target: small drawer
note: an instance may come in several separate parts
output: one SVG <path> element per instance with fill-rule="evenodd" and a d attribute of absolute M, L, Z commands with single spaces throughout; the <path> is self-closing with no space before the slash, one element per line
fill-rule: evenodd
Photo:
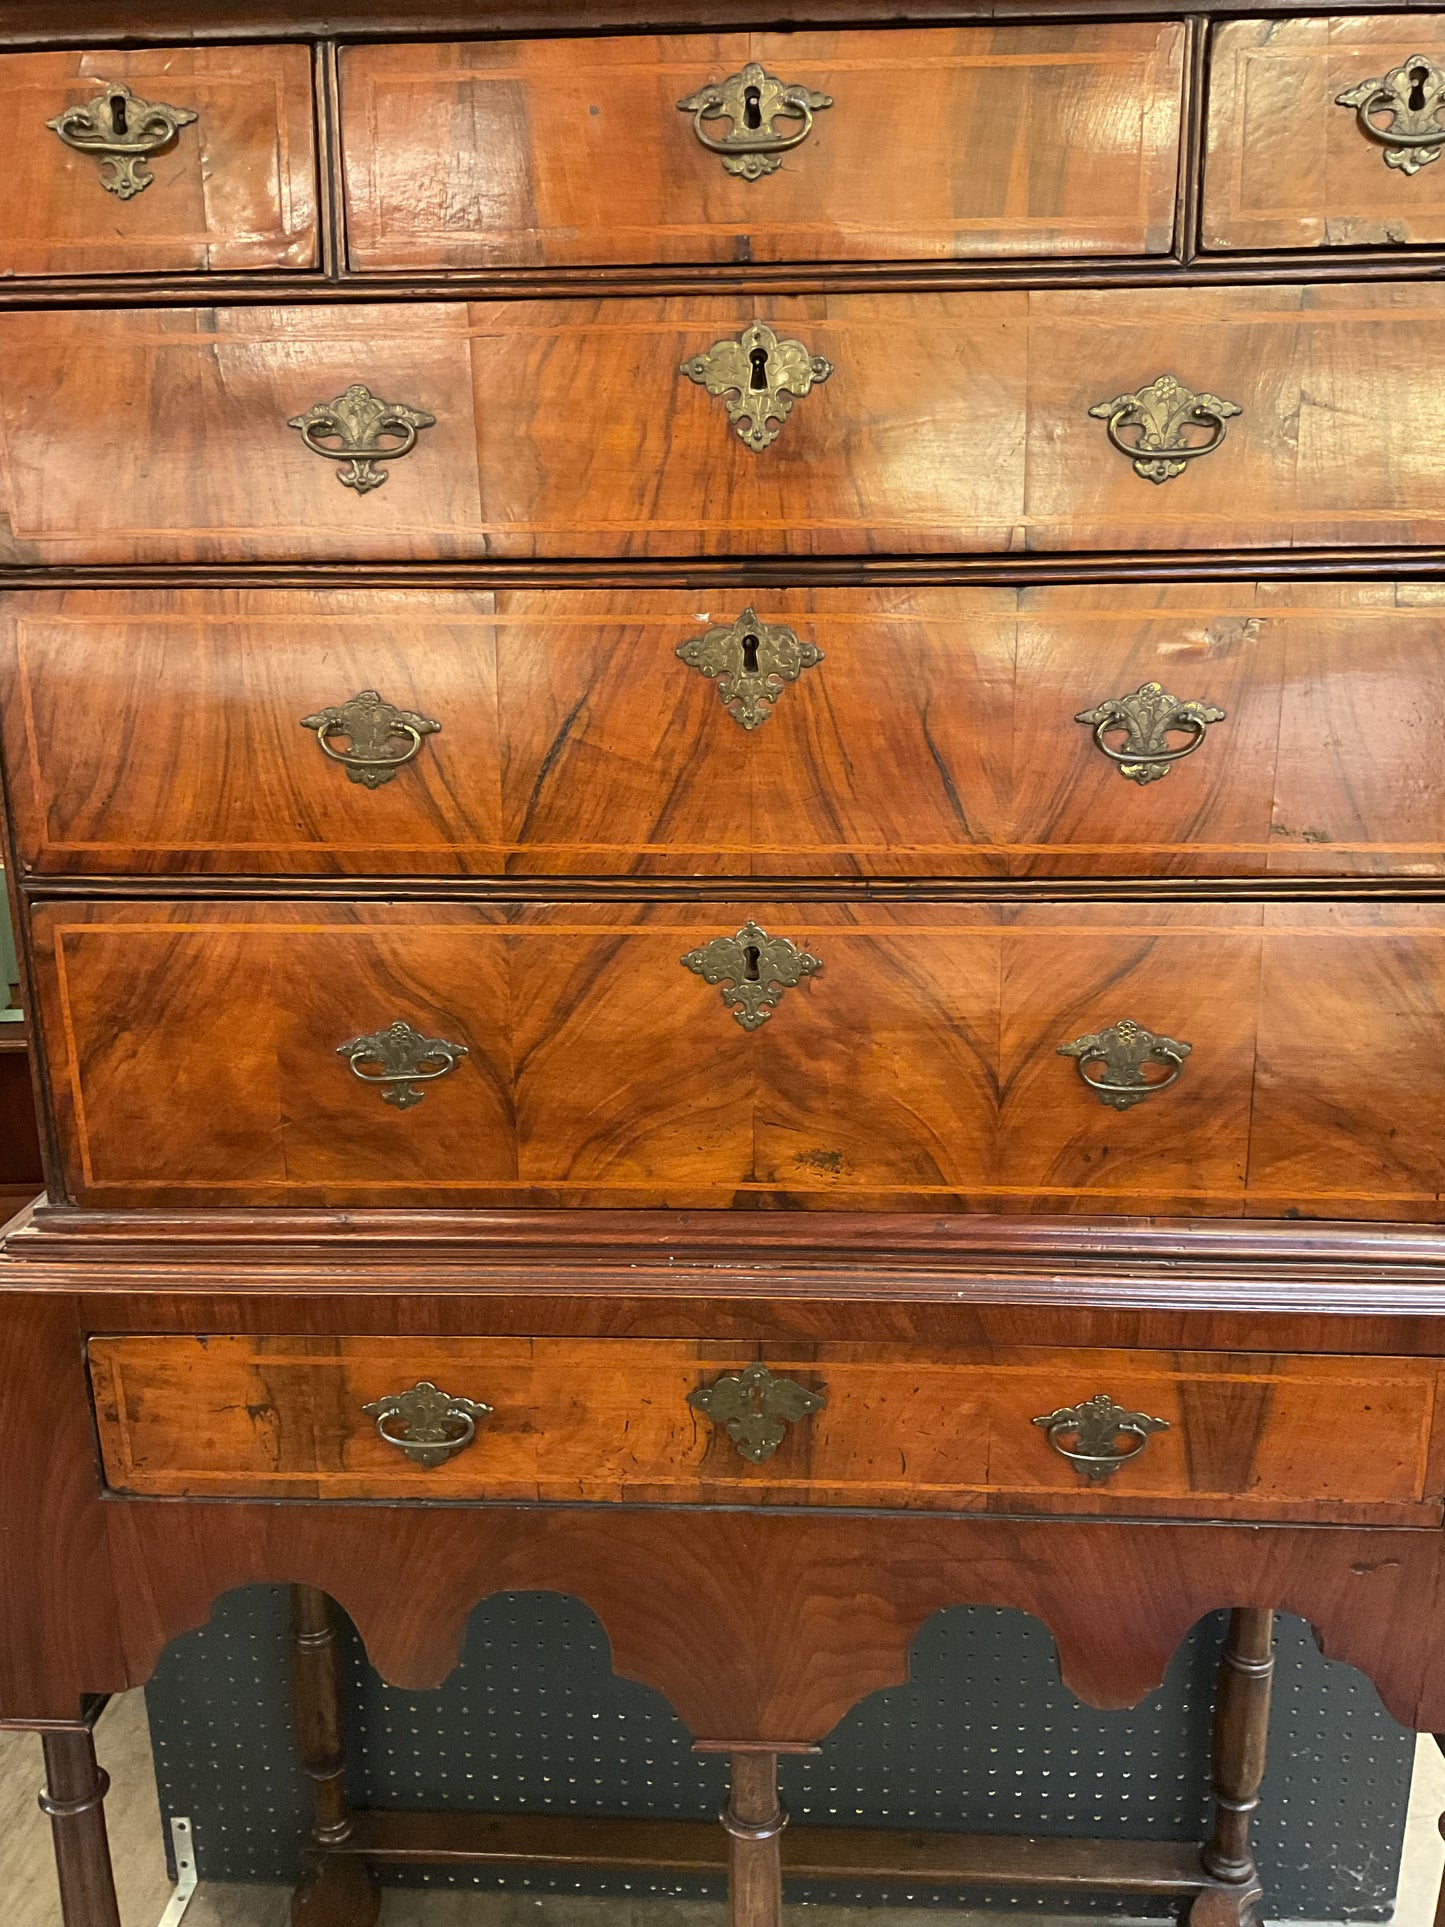
<path fill-rule="evenodd" d="M 1438 1365 L 1430 1360 L 821 1344 L 797 1350 L 678 1340 L 320 1338 L 135 1336 L 92 1338 L 89 1355 L 106 1477 L 111 1490 L 144 1496 L 792 1504 L 1433 1525 L 1441 1520 L 1442 1464 L 1433 1442 Z"/>
<path fill-rule="evenodd" d="M 783 1208 L 1440 1221 L 1445 1209 L 1445 913 L 1427 904 L 1030 905 L 827 903 L 396 904 L 327 901 L 44 902 L 32 911 L 38 1013 L 66 1182 L 74 1201 L 97 1207 L 244 1205 Z"/>
<path fill-rule="evenodd" d="M 1445 871 L 1445 793 L 1435 776 L 1445 734 L 1445 682 L 1438 674 L 1441 596 L 1433 585 L 1404 583 L 1166 586 L 690 591 L 15 591 L 0 601 L 0 703 L 12 830 L 25 868 L 51 874 L 345 874 L 793 876 L 1438 875 Z M 1398 719 L 1384 734 L 1362 721 L 1373 712 Z"/>
<path fill-rule="evenodd" d="M 1172 244 L 1184 29 L 1174 21 L 1056 27 L 524 40 L 350 47 L 342 55 L 342 111 L 350 260 L 359 269 L 433 269 L 523 265 L 844 260 L 1162 253 Z"/>
<path fill-rule="evenodd" d="M 1445 236 L 1445 12 L 1227 21 L 1215 31 L 1210 74 L 1208 150 L 1203 207 L 1203 239 L 1207 248 L 1223 250 L 1438 244 Z"/>
<path fill-rule="evenodd" d="M 17 53 L 0 56 L 0 121 L 9 133 L 4 223 L 0 225 L 0 276 L 59 276 L 310 268 L 318 262 L 316 168 L 310 55 L 301 45 Z"/>

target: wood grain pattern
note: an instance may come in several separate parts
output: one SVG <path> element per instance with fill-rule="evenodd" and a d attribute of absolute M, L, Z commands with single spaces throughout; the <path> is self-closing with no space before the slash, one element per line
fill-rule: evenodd
<path fill-rule="evenodd" d="M 653 904 L 644 908 L 342 904 L 115 904 L 37 905 L 38 990 L 70 1195 L 95 1205 L 771 1205 L 853 1209 L 1363 1217 L 1432 1222 L 1445 1216 L 1440 1124 L 1445 1087 L 1438 1041 L 1445 953 L 1438 913 L 1425 906 L 1116 907 Z M 713 990 L 679 966 L 683 951 L 739 927 L 747 914 L 825 960 L 758 1033 L 744 1033 Z M 1122 1115 L 1097 1102 L 1055 1046 L 1127 1016 L 1195 1045 L 1178 1087 Z M 400 1112 L 349 1077 L 336 1046 L 400 1017 L 471 1052 L 412 1112 Z M 1300 1031 L 1299 1009 L 1312 999 L 1325 1017 L 1316 1036 Z M 1353 1001 L 1339 959 L 1343 947 L 1366 994 Z M 1284 1148 L 1314 1140 L 1318 1159 Z"/>
<path fill-rule="evenodd" d="M 751 732 L 731 720 L 710 680 L 676 658 L 680 643 L 741 613 L 740 592 L 25 592 L 0 605 L 0 703 L 14 832 L 23 866 L 37 874 L 356 874 L 760 876 L 1445 875 L 1445 805 L 1435 771 L 1445 727 L 1445 687 L 1436 673 L 1441 597 L 1434 585 L 1342 584 L 1156 588 L 768 590 L 751 595 L 763 621 L 785 623 L 825 652 Z M 1074 718 L 1081 709 L 1150 681 L 1225 709 L 1226 719 L 1162 783 L 1124 781 Z M 412 764 L 376 791 L 349 782 L 298 720 L 369 687 L 444 724 Z"/>
<path fill-rule="evenodd" d="M 1422 11 L 1274 20 L 1248 19 L 1223 22 L 1213 35 L 1209 90 L 1208 147 L 1203 200 L 1204 246 L 1220 250 L 1421 244 L 1445 241 L 1445 185 L 1439 166 L 1427 165 L 1411 178 L 1385 164 L 1385 147 L 1361 133 L 1354 109 L 1337 105 L 1337 96 L 1419 55 L 1445 64 L 1445 13 Z"/>
<path fill-rule="evenodd" d="M 946 1510 L 1294 1519 L 1403 1525 L 1439 1523 L 1445 1465 L 1431 1447 L 1439 1366 L 1431 1361 L 829 1344 L 796 1350 L 677 1340 L 261 1338 L 93 1337 L 88 1349 L 108 1485 L 143 1496 L 886 1506 Z M 720 1429 L 687 1404 L 688 1393 L 757 1358 L 774 1373 L 826 1393 L 826 1409 L 798 1422 L 766 1465 L 750 1465 Z M 418 1469 L 381 1441 L 363 1406 L 425 1379 L 494 1408 L 470 1448 L 441 1469 Z M 1055 1453 L 1033 1419 L 1100 1390 L 1171 1425 L 1104 1485 L 1090 1485 Z"/>
<path fill-rule="evenodd" d="M 940 295 L 780 296 L 765 303 L 767 320 L 835 363 L 834 377 L 799 402 L 774 446 L 756 455 L 731 430 L 721 404 L 679 373 L 679 363 L 748 325 L 760 304 L 739 298 L 538 302 L 0 315 L 0 510 L 10 525 L 0 555 L 17 563 L 423 558 L 1163 550 L 1440 542 L 1445 532 L 1434 458 L 1445 402 L 1419 371 L 1445 350 L 1445 287 L 1386 283 L 1361 287 L 1191 288 Z M 1139 478 L 1088 408 L 1166 372 L 1242 407 L 1223 447 L 1161 487 Z M 385 486 L 359 501 L 286 422 L 356 380 L 439 416 Z"/>
<path fill-rule="evenodd" d="M 0 55 L 0 121 L 10 130 L 4 227 L 0 234 L 0 276 L 83 275 L 311 268 L 319 259 L 310 55 L 302 46 L 275 45 L 226 48 L 178 47 Z M 145 165 L 154 183 L 126 202 L 101 187 L 99 161 L 68 148 L 45 123 L 68 107 L 89 103 L 107 81 L 125 82 L 138 96 L 198 114 L 170 147 Z"/>
<path fill-rule="evenodd" d="M 843 260 L 1164 253 L 1173 239 L 1183 28 L 1174 22 L 965 30 L 749 34 L 506 41 L 345 48 L 341 68 L 350 263 L 363 270 L 641 262 Z M 755 183 L 731 177 L 703 146 L 676 102 L 752 62 L 835 100 L 775 174 Z"/>

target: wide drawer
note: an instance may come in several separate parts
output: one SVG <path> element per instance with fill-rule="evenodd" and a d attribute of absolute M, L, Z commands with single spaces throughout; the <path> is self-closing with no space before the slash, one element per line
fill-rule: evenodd
<path fill-rule="evenodd" d="M 1427 371 L 1445 355 L 1445 286 L 1390 285 L 815 297 L 527 302 L 380 307 L 25 313 L 0 315 L 0 558 L 21 562 L 337 558 L 1203 548 L 1333 542 L 1445 542 L 1435 417 L 1445 405 Z M 1152 437 L 1175 452 L 1130 453 Z M 787 419 L 754 420 L 785 400 Z"/>
<path fill-rule="evenodd" d="M 340 57 L 349 257 L 361 269 L 475 268 L 493 265 L 883 259 L 1166 252 L 1173 232 L 1184 28 L 1177 21 L 989 29 L 604 37 L 348 47 Z"/>
<path fill-rule="evenodd" d="M 1204 245 L 1220 250 L 1439 243 L 1445 236 L 1445 167 L 1437 165 L 1445 140 L 1445 12 L 1234 20 L 1215 29 L 1210 73 L 1208 150 L 1203 209 Z"/>
<path fill-rule="evenodd" d="M 23 864 L 43 873 L 347 873 L 795 875 L 1438 874 L 1445 866 L 1445 795 L 1436 773 L 1445 727 L 1445 681 L 1438 673 L 1443 594 L 1434 585 L 1265 584 L 1158 588 L 799 590 L 565 592 L 18 592 L 0 600 L 0 698 L 13 832 Z M 1178 725 L 1156 730 L 1161 702 Z M 1121 726 L 1099 727 L 1114 703 Z"/>
<path fill-rule="evenodd" d="M 779 903 L 629 905 L 44 902 L 33 911 L 41 1034 L 70 1194 L 93 1205 L 311 1204 L 648 1205 L 1442 1220 L 1445 1211 L 1445 917 L 1431 906 L 1025 906 Z"/>
<path fill-rule="evenodd" d="M 1112 1351 L 935 1348 L 829 1343 L 795 1349 L 704 1341 L 131 1336 L 92 1338 L 88 1350 L 107 1482 L 113 1490 L 149 1496 L 793 1504 L 1438 1524 L 1445 1473 L 1434 1439 L 1438 1363 L 1429 1360 Z"/>
<path fill-rule="evenodd" d="M 0 276 L 83 275 L 313 267 L 319 259 L 311 61 L 307 48 L 295 45 L 9 53 L 0 56 L 0 122 L 9 130 L 4 219 L 0 224 Z"/>

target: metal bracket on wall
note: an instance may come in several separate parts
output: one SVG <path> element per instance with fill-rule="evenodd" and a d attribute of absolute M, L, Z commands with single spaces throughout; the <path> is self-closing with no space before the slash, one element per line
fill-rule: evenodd
<path fill-rule="evenodd" d="M 176 1886 L 157 1927 L 179 1927 L 199 1887 L 191 1820 L 186 1817 L 174 1817 L 171 1822 L 171 1836 L 176 1875 Z"/>

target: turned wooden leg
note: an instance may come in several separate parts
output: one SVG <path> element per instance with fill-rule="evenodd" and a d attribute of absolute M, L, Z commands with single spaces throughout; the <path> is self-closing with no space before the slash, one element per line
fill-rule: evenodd
<path fill-rule="evenodd" d="M 350 1840 L 352 1827 L 347 1799 L 343 1693 L 338 1632 L 334 1610 L 326 1594 L 311 1587 L 292 1588 L 292 1649 L 294 1714 L 299 1753 L 312 1789 L 314 1867 L 292 1898 L 293 1927 L 375 1927 L 380 1907 L 380 1889 L 372 1871 L 361 1857 L 337 1851 Z"/>
<path fill-rule="evenodd" d="M 1237 1609 L 1232 1613 L 1221 1659 L 1213 1728 L 1214 1831 L 1202 1850 L 1202 1865 L 1212 1884 L 1200 1893 L 1189 1910 L 1189 1927 L 1256 1927 L 1262 1891 L 1250 1843 L 1250 1828 L 1265 1770 L 1273 1668 L 1273 1612 L 1263 1609 Z"/>
<path fill-rule="evenodd" d="M 787 1821 L 778 1793 L 777 1754 L 760 1750 L 730 1755 L 730 1791 L 720 1819 L 729 1836 L 729 1906 L 731 1927 L 780 1927 L 782 1907 L 781 1851 L 780 1838 Z"/>
<path fill-rule="evenodd" d="M 85 1730 L 45 1733 L 42 1739 L 47 1783 L 39 1804 L 51 1821 L 64 1927 L 121 1927 L 103 1806 L 110 1782 L 97 1763 L 91 1732 Z"/>

